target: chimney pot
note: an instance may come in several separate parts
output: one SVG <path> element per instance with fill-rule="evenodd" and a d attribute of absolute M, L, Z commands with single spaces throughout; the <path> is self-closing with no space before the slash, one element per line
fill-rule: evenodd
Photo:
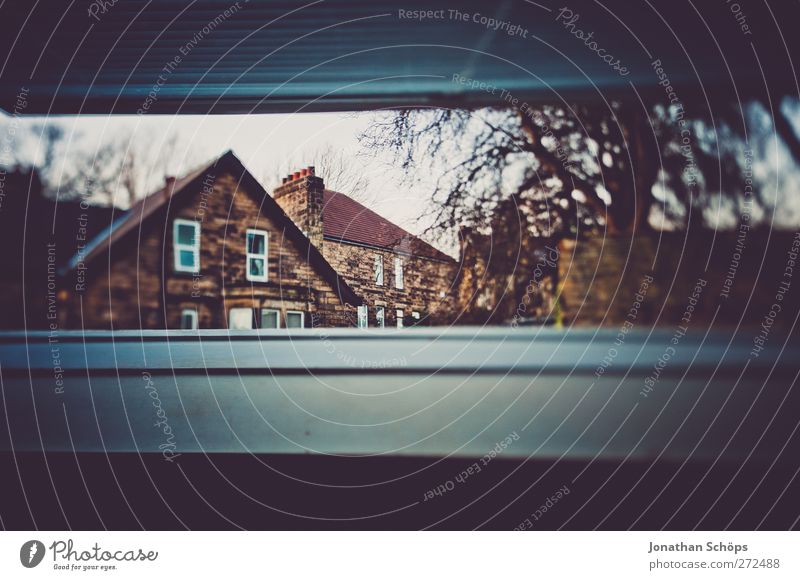
<path fill-rule="evenodd" d="M 288 177 L 284 176 L 282 179 L 282 183 L 284 184 L 288 181 Z"/>
<path fill-rule="evenodd" d="M 301 170 L 301 176 L 306 177 L 304 176 L 308 176 L 309 173 L 307 168 L 305 168 Z"/>
<path fill-rule="evenodd" d="M 298 179 L 300 176 L 300 171 L 296 171 L 293 175 L 294 180 L 295 179 Z"/>
<path fill-rule="evenodd" d="M 315 166 L 309 166 L 308 169 L 309 175 L 314 176 L 315 174 Z"/>
<path fill-rule="evenodd" d="M 165 176 L 165 195 L 168 199 L 172 195 L 176 179 L 175 176 Z"/>

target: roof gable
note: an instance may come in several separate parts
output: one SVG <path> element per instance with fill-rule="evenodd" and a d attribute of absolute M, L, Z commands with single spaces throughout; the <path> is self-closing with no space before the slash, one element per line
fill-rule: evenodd
<path fill-rule="evenodd" d="M 276 202 L 246 168 L 230 149 L 220 157 L 208 164 L 195 170 L 141 199 L 118 218 L 105 230 L 88 243 L 82 254 L 76 254 L 70 260 L 64 272 L 74 269 L 81 261 L 86 263 L 105 253 L 112 245 L 138 230 L 140 225 L 146 220 L 167 210 L 172 204 L 178 204 L 200 190 L 205 175 L 210 172 L 218 174 L 222 171 L 229 171 L 234 175 L 247 193 L 260 196 L 259 201 L 261 212 L 274 221 L 308 258 L 309 261 L 330 284 L 341 300 L 352 305 L 361 305 L 361 300 Z M 171 195 L 167 195 L 167 187 L 172 188 Z"/>

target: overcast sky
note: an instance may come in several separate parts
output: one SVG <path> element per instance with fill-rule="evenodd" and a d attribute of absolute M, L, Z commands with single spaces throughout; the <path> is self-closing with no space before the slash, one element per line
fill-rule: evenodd
<path fill-rule="evenodd" d="M 287 171 L 289 167 L 301 168 L 310 165 L 319 165 L 314 155 L 327 146 L 331 146 L 354 158 L 358 169 L 364 173 L 370 183 L 368 194 L 371 209 L 416 234 L 424 228 L 416 221 L 425 209 L 427 189 L 402 187 L 399 183 L 400 175 L 393 171 L 387 160 L 359 155 L 358 136 L 370 123 L 370 114 L 319 113 L 298 115 L 166 116 L 112 116 L 52 117 L 49 122 L 58 124 L 65 130 L 65 142 L 62 148 L 62 159 L 68 164 L 71 155 L 94 152 L 101 143 L 116 140 L 131 143 L 134 148 L 144 146 L 156 159 L 168 155 L 170 137 L 175 140 L 168 158 L 173 159 L 166 170 L 170 174 L 179 176 L 231 148 L 256 178 L 268 184 L 280 169 Z M 28 163 L 37 158 L 38 143 L 36 127 L 42 125 L 46 118 L 19 118 L 13 120 L 16 124 L 16 144 L 18 158 Z M 0 117 L 0 132 L 7 134 L 13 119 L 3 113 Z M 154 175 L 153 188 L 159 184 L 164 170 L 160 168 Z M 125 205 L 124 197 L 117 202 Z M 442 245 L 444 251 L 451 249 Z"/>
<path fill-rule="evenodd" d="M 156 160 L 171 159 L 152 171 L 152 182 L 146 189 L 151 191 L 159 186 L 165 173 L 179 176 L 232 148 L 254 176 L 267 186 L 277 178 L 279 168 L 283 172 L 319 164 L 314 155 L 329 145 L 355 160 L 356 170 L 367 176 L 370 186 L 365 196 L 371 209 L 416 234 L 425 228 L 417 219 L 426 209 L 433 176 L 420 186 L 410 187 L 401 183 L 401 175 L 385 157 L 364 156 L 357 137 L 370 123 L 373 114 L 333 113 L 304 114 L 300 115 L 170 116 L 90 116 L 50 118 L 49 122 L 58 124 L 65 130 L 65 142 L 62 148 L 62 161 L 68 165 L 72 156 L 95 151 L 99 144 L 118 140 L 144 150 Z M 769 118 L 756 108 L 751 110 L 751 126 L 761 128 L 751 134 L 751 145 L 754 150 L 754 175 L 761 189 L 774 204 L 762 217 L 778 227 L 796 227 L 800 222 L 800 175 L 783 144 L 776 141 Z M 47 120 L 41 117 L 25 118 L 0 114 L 0 136 L 7 144 L 9 131 L 13 125 L 15 135 L 11 142 L 19 160 L 27 164 L 37 158 L 38 132 L 32 130 Z M 738 220 L 734 207 L 727 207 L 708 216 L 709 222 L 723 228 L 733 227 Z M 442 250 L 451 254 L 456 253 L 455 240 L 430 240 Z M 793 120 L 800 120 L 800 103 L 794 103 Z M 0 165 L 8 165 L 8 159 L 0 159 Z M 125 207 L 127 200 L 118 198 L 118 202 Z"/>

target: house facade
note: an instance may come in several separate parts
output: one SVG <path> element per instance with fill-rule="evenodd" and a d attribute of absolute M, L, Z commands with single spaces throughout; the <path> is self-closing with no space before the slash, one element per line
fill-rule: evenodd
<path fill-rule="evenodd" d="M 459 266 L 452 258 L 346 195 L 325 188 L 323 178 L 315 175 L 315 168 L 309 167 L 283 178 L 283 183 L 273 192 L 273 197 L 289 216 L 307 235 L 311 242 L 360 298 L 361 304 L 357 309 L 356 326 L 401 327 L 412 325 L 442 324 L 447 322 L 453 285 Z"/>
<path fill-rule="evenodd" d="M 163 188 L 141 200 L 77 252 L 63 270 L 59 320 L 62 327 L 94 329 L 296 328 L 379 325 L 377 307 L 382 304 L 384 324 L 407 325 L 406 321 L 429 321 L 442 292 L 447 296 L 449 278 L 455 275 L 455 261 L 443 254 L 426 258 L 414 256 L 414 248 L 437 251 L 407 233 L 404 245 L 383 247 L 384 240 L 378 232 L 372 245 L 361 247 L 341 236 L 338 241 L 325 234 L 324 217 L 349 221 L 338 204 L 327 215 L 322 205 L 326 196 L 321 179 L 310 169 L 295 174 L 270 196 L 231 151 L 206 166 L 178 179 L 168 179 Z M 374 278 L 377 254 L 384 259 L 383 284 Z M 321 205 L 315 205 L 319 186 Z M 368 268 L 361 262 L 372 259 Z"/>

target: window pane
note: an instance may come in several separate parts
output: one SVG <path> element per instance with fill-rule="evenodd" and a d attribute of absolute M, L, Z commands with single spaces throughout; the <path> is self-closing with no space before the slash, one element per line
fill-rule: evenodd
<path fill-rule="evenodd" d="M 270 329 L 279 328 L 279 312 L 276 310 L 272 310 L 262 309 L 261 314 L 261 328 Z"/>
<path fill-rule="evenodd" d="M 195 227 L 191 225 L 187 224 L 178 224 L 178 238 L 177 242 L 182 245 L 195 245 Z"/>
<path fill-rule="evenodd" d="M 398 289 L 403 289 L 404 285 L 403 276 L 403 261 L 399 258 L 395 258 L 394 262 L 395 270 L 395 287 Z"/>
<path fill-rule="evenodd" d="M 383 257 L 379 255 L 374 255 L 374 280 L 376 285 L 382 286 L 384 282 Z"/>
<path fill-rule="evenodd" d="M 251 233 L 253 232 L 247 234 L 247 248 L 248 253 L 254 254 L 258 254 L 263 255 L 265 252 L 265 237 L 263 234 Z"/>
<path fill-rule="evenodd" d="M 229 315 L 229 329 L 233 330 L 248 329 L 252 329 L 253 315 L 252 309 L 247 308 L 231 308 Z"/>
<path fill-rule="evenodd" d="M 182 311 L 180 327 L 182 329 L 197 329 L 197 318 L 196 311 L 186 309 Z"/>
<path fill-rule="evenodd" d="M 264 277 L 264 267 L 265 263 L 264 259 L 260 258 L 249 258 L 249 275 L 252 277 Z"/>
<path fill-rule="evenodd" d="M 195 268 L 194 252 L 189 250 L 180 250 L 179 254 L 180 256 L 180 266 L 188 268 Z"/>
<path fill-rule="evenodd" d="M 357 324 L 358 328 L 366 328 L 368 325 L 368 308 L 366 305 L 358 306 L 358 319 Z"/>
<path fill-rule="evenodd" d="M 303 314 L 298 312 L 289 312 L 286 316 L 286 328 L 303 328 Z"/>
<path fill-rule="evenodd" d="M 377 326 L 383 328 L 385 325 L 385 311 L 383 307 L 377 307 L 376 314 Z"/>

